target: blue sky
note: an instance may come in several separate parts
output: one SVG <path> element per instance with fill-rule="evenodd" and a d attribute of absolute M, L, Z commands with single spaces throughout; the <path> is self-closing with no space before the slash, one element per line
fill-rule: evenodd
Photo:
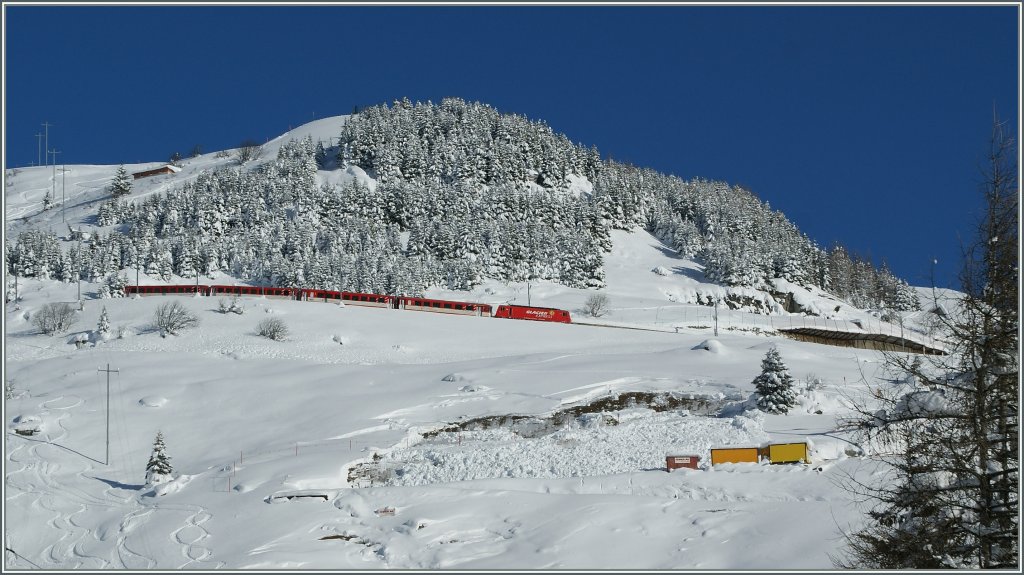
<path fill-rule="evenodd" d="M 742 184 L 785 214 L 821 246 L 838 242 L 878 263 L 884 258 L 896 274 L 916 285 L 928 285 L 933 257 L 939 286 L 955 285 L 961 243 L 979 210 L 978 171 L 990 133 L 993 108 L 1018 132 L 1018 9 L 1012 6 L 624 7 L 353 7 L 188 6 L 86 7 L 5 6 L 5 166 L 27 166 L 37 161 L 37 133 L 50 121 L 50 146 L 61 151 L 59 162 L 107 164 L 160 161 L 199 144 L 205 152 L 234 147 L 247 138 L 263 141 L 314 118 L 350 113 L 354 107 L 400 99 L 439 101 L 448 95 L 485 102 L 500 110 L 544 120 L 574 141 L 597 146 L 603 155 L 687 178 L 700 177 Z"/>

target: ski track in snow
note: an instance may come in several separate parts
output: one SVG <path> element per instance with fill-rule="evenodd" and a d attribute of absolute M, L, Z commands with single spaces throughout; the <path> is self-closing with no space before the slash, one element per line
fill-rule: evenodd
<path fill-rule="evenodd" d="M 225 565 L 223 561 L 209 562 L 212 551 L 201 543 L 211 536 L 202 525 L 213 517 L 206 508 L 196 505 L 138 505 L 137 497 L 118 495 L 121 489 L 111 486 L 104 488 L 101 496 L 89 493 L 66 481 L 59 484 L 52 479 L 61 471 L 61 465 L 45 453 L 70 435 L 64 422 L 72 417 L 71 410 L 84 404 L 84 400 L 74 396 L 59 396 L 39 403 L 39 407 L 45 414 L 52 410 L 62 410 L 54 423 L 60 432 L 43 440 L 27 440 L 8 452 L 7 461 L 18 464 L 19 468 L 8 472 L 7 485 L 14 493 L 7 497 L 8 501 L 21 496 L 36 497 L 28 506 L 50 517 L 46 522 L 60 537 L 45 547 L 40 554 L 43 561 L 58 569 L 106 569 L 115 568 L 147 570 L 157 568 L 159 563 L 151 554 L 143 526 L 159 511 L 186 512 L 184 524 L 167 536 L 180 547 L 185 562 L 175 568 L 219 569 Z M 86 520 L 92 510 L 98 507 L 114 509 L 124 508 L 133 504 L 137 506 L 119 520 L 116 541 L 108 559 L 102 556 L 106 532 Z M 87 464 L 76 472 L 83 485 L 94 481 L 95 465 Z"/>
<path fill-rule="evenodd" d="M 74 396 L 61 396 L 40 402 L 39 407 L 45 415 L 52 410 L 62 410 L 54 422 L 58 431 L 56 435 L 49 436 L 47 440 L 25 440 L 33 443 L 26 449 L 18 449 L 8 454 L 8 460 L 19 464 L 21 468 L 15 471 L 17 477 L 8 476 L 7 486 L 18 493 L 7 500 L 25 494 L 35 497 L 29 507 L 50 518 L 44 522 L 60 534 L 59 538 L 44 548 L 41 553 L 42 560 L 58 568 L 106 568 L 110 563 L 89 549 L 91 540 L 95 540 L 92 530 L 80 518 L 77 522 L 75 517 L 90 510 L 90 506 L 109 506 L 108 502 L 67 484 L 59 485 L 52 479 L 61 471 L 61 465 L 46 453 L 62 440 L 68 438 L 68 429 L 64 422 L 72 416 L 70 410 L 84 404 L 84 400 Z M 16 456 L 27 451 L 27 457 Z M 23 483 L 21 478 L 27 475 Z"/>
<path fill-rule="evenodd" d="M 212 565 L 208 560 L 212 554 L 210 548 L 199 544 L 209 538 L 211 534 L 202 526 L 213 517 L 207 509 L 201 506 L 189 504 L 184 508 L 192 512 L 185 521 L 185 525 L 171 533 L 171 539 L 177 544 L 182 546 L 182 555 L 188 560 L 175 569 L 183 569 L 190 566 L 201 568 L 219 569 L 225 565 L 221 560 Z M 158 508 L 165 508 L 165 506 L 158 506 Z"/>
<path fill-rule="evenodd" d="M 156 565 L 156 561 L 129 548 L 127 544 L 128 537 L 137 529 L 138 523 L 133 522 L 139 518 L 146 518 L 155 511 L 151 508 L 140 508 L 133 511 L 124 517 L 119 526 L 119 532 L 114 549 L 114 555 L 123 569 L 153 569 Z"/>
<path fill-rule="evenodd" d="M 106 569 L 120 567 L 126 569 L 154 569 L 158 562 L 151 556 L 145 535 L 140 529 L 160 506 L 139 506 L 122 516 L 118 524 L 118 536 L 108 559 L 103 557 L 105 532 L 86 519 L 98 508 L 120 510 L 137 503 L 136 497 L 119 495 L 120 489 L 110 486 L 104 488 L 101 496 L 90 493 L 66 481 L 59 484 L 53 479 L 62 471 L 62 467 L 48 452 L 70 435 L 66 423 L 72 416 L 71 410 L 84 404 L 82 399 L 72 396 L 59 396 L 38 404 L 44 415 L 53 410 L 62 410 L 54 422 L 58 432 L 44 440 L 33 441 L 28 447 L 24 444 L 9 452 L 8 460 L 19 465 L 19 469 L 9 472 L 7 484 L 15 493 L 8 497 L 8 501 L 21 496 L 35 497 L 29 506 L 50 518 L 45 523 L 61 535 L 41 550 L 40 559 L 57 569 Z M 210 535 L 200 526 L 212 517 L 206 510 L 197 506 L 181 509 L 190 513 L 183 526 L 170 535 L 183 546 L 182 554 L 189 560 L 182 566 L 194 563 L 205 567 L 210 550 L 196 544 Z M 82 484 L 95 483 L 96 465 L 88 463 L 75 472 Z M 194 539 L 187 541 L 179 533 L 190 528 L 199 530 Z"/>

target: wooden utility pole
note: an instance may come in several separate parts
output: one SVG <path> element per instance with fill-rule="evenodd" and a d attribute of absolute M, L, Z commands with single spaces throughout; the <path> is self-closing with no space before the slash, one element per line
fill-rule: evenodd
<path fill-rule="evenodd" d="M 101 372 L 106 372 L 106 455 L 104 463 L 105 465 L 109 465 L 110 438 L 110 373 L 119 373 L 118 369 L 111 370 L 108 362 L 106 369 L 97 369 Z"/>

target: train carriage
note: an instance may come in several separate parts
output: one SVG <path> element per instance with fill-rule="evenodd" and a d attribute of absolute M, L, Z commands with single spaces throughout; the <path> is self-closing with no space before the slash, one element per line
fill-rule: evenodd
<path fill-rule="evenodd" d="M 339 303 L 343 300 L 342 292 L 338 291 L 311 289 L 304 289 L 300 291 L 300 295 L 298 299 L 305 301 L 310 301 L 333 302 Z"/>
<path fill-rule="evenodd" d="M 209 286 L 211 295 L 225 295 L 248 296 L 261 296 L 263 288 L 256 286 L 221 285 L 220 285 Z"/>
<path fill-rule="evenodd" d="M 302 290 L 297 290 L 293 288 L 267 287 L 257 286 L 221 285 L 214 285 L 210 287 L 208 295 L 230 295 L 245 296 L 268 297 L 286 299 L 293 299 Z"/>
<path fill-rule="evenodd" d="M 210 286 L 202 285 L 176 285 L 154 286 L 136 286 L 130 285 L 124 287 L 125 295 L 138 295 L 142 296 L 163 295 L 186 295 L 199 293 L 201 295 L 210 295 Z"/>
<path fill-rule="evenodd" d="M 397 299 L 393 296 L 376 294 L 353 292 L 340 292 L 341 301 L 347 305 L 354 305 L 375 307 L 388 308 L 395 308 Z"/>
<path fill-rule="evenodd" d="M 400 309 L 464 315 L 485 316 L 491 316 L 491 306 L 487 304 L 431 299 L 427 298 L 405 297 L 399 297 L 398 302 Z"/>

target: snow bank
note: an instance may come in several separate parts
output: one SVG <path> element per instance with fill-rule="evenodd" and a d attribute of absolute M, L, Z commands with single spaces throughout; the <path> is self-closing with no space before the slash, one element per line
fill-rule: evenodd
<path fill-rule="evenodd" d="M 726 352 L 726 347 L 721 342 L 716 339 L 707 339 L 691 349 L 696 350 L 704 350 L 714 354 L 722 354 Z"/>
<path fill-rule="evenodd" d="M 539 438 L 525 440 L 506 428 L 445 434 L 432 441 L 407 449 L 394 449 L 383 458 L 382 465 L 393 470 L 392 485 L 421 485 L 491 478 L 553 478 L 607 475 L 664 468 L 666 453 L 697 454 L 705 464 L 709 462 L 710 447 L 722 443 L 759 443 L 769 438 L 757 420 L 744 418 L 748 423 L 739 427 L 732 420 L 684 415 L 672 412 L 658 413 L 643 408 L 618 414 L 618 424 L 573 426 Z"/>
<path fill-rule="evenodd" d="M 148 407 L 159 408 L 164 406 L 168 401 L 165 397 L 159 396 L 147 396 L 140 399 L 138 403 L 144 407 Z"/>

